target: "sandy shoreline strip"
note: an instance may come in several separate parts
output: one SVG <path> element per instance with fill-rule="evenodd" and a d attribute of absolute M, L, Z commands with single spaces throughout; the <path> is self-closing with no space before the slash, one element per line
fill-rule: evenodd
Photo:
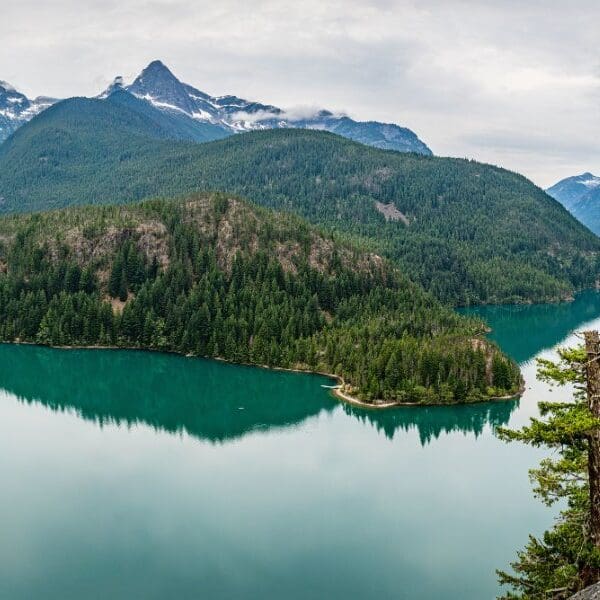
<path fill-rule="evenodd" d="M 475 402 L 451 403 L 444 403 L 440 402 L 436 403 L 423 404 L 407 402 L 399 402 L 393 401 L 385 402 L 383 401 L 371 403 L 360 400 L 342 391 L 341 385 L 331 390 L 334 396 L 339 399 L 350 404 L 361 408 L 378 410 L 379 409 L 386 409 L 402 407 L 421 407 L 444 406 L 461 406 L 479 404 L 501 401 L 511 401 L 519 399 L 526 389 L 524 382 L 516 393 L 503 396 L 499 396 L 482 399 Z M 328 375 L 336 378 L 341 381 L 339 377 L 332 375 Z"/>

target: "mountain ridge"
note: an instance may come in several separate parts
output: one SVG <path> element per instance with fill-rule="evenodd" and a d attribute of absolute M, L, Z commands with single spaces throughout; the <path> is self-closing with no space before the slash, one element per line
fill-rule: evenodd
<path fill-rule="evenodd" d="M 163 125 L 168 121 L 172 124 L 171 138 L 200 142 L 209 141 L 242 132 L 280 128 L 294 128 L 327 130 L 366 145 L 403 152 L 413 152 L 431 155 L 431 150 L 410 129 L 391 123 L 383 123 L 376 121 L 356 121 L 345 115 L 338 115 L 326 110 L 318 110 L 306 115 L 294 115 L 272 105 L 243 99 L 234 95 L 212 96 L 178 79 L 162 61 L 154 60 L 127 86 L 122 76 L 117 76 L 109 86 L 95 98 L 108 101 L 114 93 L 129 93 L 148 106 L 137 105 L 140 111 L 148 113 L 151 108 L 166 115 Z M 0 144 L 20 127 L 56 101 L 52 99 L 38 98 L 33 102 L 12 87 L 2 88 L 0 83 Z M 18 111 L 10 110 L 2 105 L 23 107 Z"/>
<path fill-rule="evenodd" d="M 243 196 L 266 207 L 296 213 L 321 226 L 360 239 L 362 243 L 393 259 L 410 277 L 445 302 L 455 304 L 552 301 L 568 298 L 574 291 L 596 285 L 600 252 L 600 240 L 568 214 L 567 210 L 524 177 L 500 168 L 472 161 L 381 151 L 326 132 L 294 129 L 267 130 L 232 136 L 202 145 L 149 136 L 156 127 L 149 118 L 115 102 L 81 99 L 59 103 L 17 131 L 8 142 L 0 146 L 0 212 L 23 212 L 85 203 L 98 204 L 123 203 L 151 197 L 172 197 L 203 190 L 219 190 Z M 404 218 L 388 219 L 400 213 Z"/>
<path fill-rule="evenodd" d="M 596 176 L 589 172 L 579 175 L 566 178 L 555 184 L 545 191 L 558 201 L 581 222 L 597 235 L 600 235 L 600 177 Z"/>
<path fill-rule="evenodd" d="M 20 127 L 32 118 L 56 102 L 57 100 L 49 97 L 39 96 L 32 100 L 28 98 L 7 82 L 0 80 L 0 143 Z"/>

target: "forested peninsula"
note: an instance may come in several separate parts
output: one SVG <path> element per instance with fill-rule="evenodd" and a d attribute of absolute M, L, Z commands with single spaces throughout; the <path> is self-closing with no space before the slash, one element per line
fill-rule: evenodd
<path fill-rule="evenodd" d="M 459 316 L 406 277 L 392 263 L 306 223 L 296 216 L 271 212 L 226 194 L 202 194 L 175 201 L 154 200 L 132 205 L 72 208 L 29 215 L 6 216 L 0 219 L 0 340 L 63 346 L 104 346 L 153 349 L 259 365 L 330 373 L 345 381 L 344 392 L 364 402 L 443 403 L 473 402 L 518 392 L 521 382 L 518 366 L 485 337 L 485 327 L 480 321 Z"/>

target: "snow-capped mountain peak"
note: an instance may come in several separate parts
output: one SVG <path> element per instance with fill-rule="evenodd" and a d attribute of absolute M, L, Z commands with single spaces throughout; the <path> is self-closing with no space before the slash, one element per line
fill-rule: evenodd
<path fill-rule="evenodd" d="M 196 108 L 196 102 L 191 98 L 188 90 L 161 61 L 155 60 L 147 66 L 127 89 L 131 93 L 137 97 L 146 100 L 158 108 L 169 110 L 179 110 L 191 116 Z"/>
<path fill-rule="evenodd" d="M 578 219 L 592 230 L 595 234 L 600 235 L 600 177 L 596 176 L 589 172 L 564 179 L 545 191 L 557 200 Z"/>
<path fill-rule="evenodd" d="M 28 106 L 29 102 L 26 96 L 17 91 L 13 86 L 4 81 L 0 81 L 0 110 L 10 111 L 16 117 L 20 111 Z"/>
<path fill-rule="evenodd" d="M 195 131 L 202 128 L 201 139 L 205 139 L 208 130 L 213 138 L 254 130 L 281 128 L 305 128 L 329 131 L 362 143 L 380 148 L 425 154 L 431 154 L 430 150 L 412 131 L 394 124 L 374 122 L 358 122 L 345 115 L 337 114 L 321 108 L 284 110 L 275 106 L 247 100 L 231 94 L 213 96 L 179 80 L 161 60 L 154 60 L 140 73 L 130 85 L 126 85 L 122 77 L 116 77 L 109 87 L 95 98 L 102 100 L 116 99 L 116 92 L 127 93 L 148 105 L 147 110 L 159 110 L 178 132 L 187 131 L 185 139 L 197 139 Z M 56 101 L 52 99 L 42 98 L 31 101 L 8 84 L 0 81 L 0 143 L 18 127 Z"/>
<path fill-rule="evenodd" d="M 195 120 L 217 125 L 230 133 L 237 133 L 254 130 L 280 128 L 306 128 L 330 131 L 357 141 L 381 148 L 432 154 L 428 147 L 411 131 L 393 124 L 373 122 L 358 122 L 345 115 L 337 115 L 327 110 L 314 108 L 310 111 L 284 110 L 278 107 L 244 99 L 234 95 L 213 96 L 179 80 L 165 64 L 158 60 L 149 64 L 132 83 L 124 89 L 158 109 L 171 112 L 178 111 Z"/>
<path fill-rule="evenodd" d="M 17 91 L 16 90 L 12 85 L 5 81 L 1 80 L 0 81 L 0 93 L 14 93 Z"/>
<path fill-rule="evenodd" d="M 595 176 L 588 172 L 580 176 L 579 184 L 589 189 L 592 189 L 600 187 L 600 177 Z"/>
<path fill-rule="evenodd" d="M 0 81 L 0 143 L 23 124 L 30 120 L 31 118 L 55 102 L 55 100 L 44 97 L 39 97 L 33 100 L 29 100 L 25 95 L 21 93 L 13 86 L 5 81 Z"/>
<path fill-rule="evenodd" d="M 600 177 L 596 176 L 589 172 L 583 174 L 566 178 L 560 181 L 547 190 L 549 194 L 560 201 L 568 207 L 572 203 L 580 200 L 586 196 L 589 191 L 600 188 Z"/>

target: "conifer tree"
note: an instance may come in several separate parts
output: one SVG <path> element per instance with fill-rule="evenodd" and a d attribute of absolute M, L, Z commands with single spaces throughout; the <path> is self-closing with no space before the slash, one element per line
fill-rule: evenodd
<path fill-rule="evenodd" d="M 514 573 L 499 571 L 499 582 L 512 588 L 502 598 L 528 600 L 562 600 L 568 598 L 577 591 L 600 580 L 600 338 L 597 331 L 585 332 L 585 346 L 559 350 L 559 361 L 539 360 L 539 375 L 541 379 L 555 385 L 573 385 L 573 399 L 569 402 L 543 402 L 539 404 L 541 417 L 532 419 L 529 425 L 517 431 L 500 429 L 498 434 L 507 441 L 518 440 L 534 446 L 547 446 L 556 450 L 557 458 L 546 458 L 531 474 L 537 496 L 548 506 L 560 501 L 566 504 L 555 526 L 539 539 L 531 536 L 527 546 L 512 565 Z"/>

